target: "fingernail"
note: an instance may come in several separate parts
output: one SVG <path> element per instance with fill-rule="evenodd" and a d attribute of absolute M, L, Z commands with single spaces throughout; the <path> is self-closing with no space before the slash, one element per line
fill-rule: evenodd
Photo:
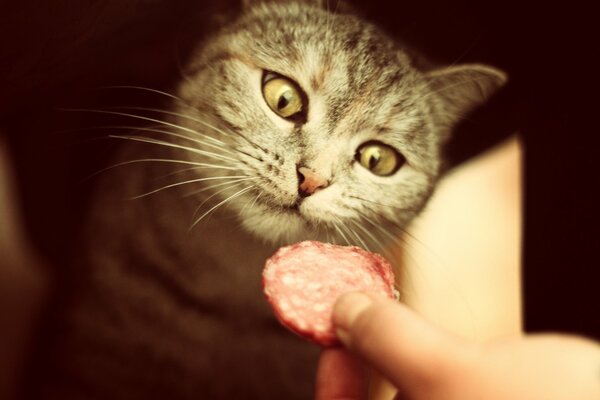
<path fill-rule="evenodd" d="M 357 292 L 341 295 L 334 307 L 332 319 L 335 327 L 337 336 L 344 344 L 349 345 L 350 343 L 350 336 L 349 332 L 352 326 L 360 314 L 372 304 L 373 300 L 363 293 Z"/>

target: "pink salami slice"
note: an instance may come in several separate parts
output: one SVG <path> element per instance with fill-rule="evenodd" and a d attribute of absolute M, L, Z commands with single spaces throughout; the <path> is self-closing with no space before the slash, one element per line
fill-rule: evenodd
<path fill-rule="evenodd" d="M 264 292 L 278 319 L 283 325 L 299 335 L 324 346 L 334 345 L 338 343 L 331 320 L 333 305 L 340 295 L 353 291 L 368 291 L 382 294 L 394 298 L 396 293 L 394 286 L 394 274 L 391 266 L 383 257 L 363 250 L 357 247 L 347 247 L 312 241 L 306 241 L 281 248 L 267 261 L 263 273 Z"/>

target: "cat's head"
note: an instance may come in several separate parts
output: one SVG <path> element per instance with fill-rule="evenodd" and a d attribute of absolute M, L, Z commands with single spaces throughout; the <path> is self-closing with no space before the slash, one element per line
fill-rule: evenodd
<path fill-rule="evenodd" d="M 202 192 L 206 211 L 223 206 L 237 214 L 243 226 L 265 240 L 279 243 L 311 238 L 370 245 L 387 240 L 395 228 L 404 228 L 422 208 L 431 194 L 441 168 L 441 148 L 452 127 L 460 117 L 487 99 L 506 80 L 503 72 L 481 65 L 456 66 L 423 72 L 414 67 L 409 56 L 393 41 L 375 27 L 350 14 L 331 12 L 315 2 L 254 2 L 245 8 L 240 17 L 204 42 L 191 60 L 177 94 L 184 101 L 176 101 L 177 124 L 194 131 L 184 145 L 200 150 L 187 153 L 192 160 L 207 164 L 197 170 L 211 188 Z"/>

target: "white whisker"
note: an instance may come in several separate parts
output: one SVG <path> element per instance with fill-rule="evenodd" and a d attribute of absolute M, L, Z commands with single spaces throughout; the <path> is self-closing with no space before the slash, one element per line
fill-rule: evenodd
<path fill-rule="evenodd" d="M 221 129 L 211 124 L 188 115 L 167 110 L 163 110 L 159 109 L 142 107 L 116 107 L 116 109 L 129 109 L 141 111 L 146 111 L 155 112 L 159 113 L 172 115 L 187 119 L 191 121 L 196 122 L 214 130 L 219 133 L 226 136 L 237 135 L 254 147 L 266 152 L 266 149 L 265 149 L 249 139 L 241 133 L 236 131 L 228 132 Z M 199 132 L 193 131 L 197 133 Z"/>
<path fill-rule="evenodd" d="M 230 185 L 235 186 L 234 183 L 244 182 L 250 180 L 258 179 L 258 177 L 250 177 L 246 178 L 242 178 L 231 181 L 224 182 L 204 187 L 201 189 L 192 191 L 185 194 L 184 193 L 184 197 L 188 197 L 193 196 L 206 191 L 219 187 L 227 185 Z M 209 198 L 213 197 L 211 195 Z M 220 190 L 219 192 L 216 193 L 220 193 Z M 204 203 L 200 204 L 203 205 Z"/>
<path fill-rule="evenodd" d="M 368 248 L 365 243 L 355 230 L 345 224 L 344 223 L 344 222 L 340 220 L 341 224 L 345 228 L 346 232 L 349 236 L 353 236 L 356 240 L 355 244 L 356 243 L 360 244 L 365 249 L 369 251 Z"/>
<path fill-rule="evenodd" d="M 362 220 L 363 219 L 371 225 L 382 233 L 389 239 L 394 242 L 398 241 L 399 237 L 395 236 L 390 233 L 385 229 L 375 222 L 370 218 L 363 212 L 356 210 L 361 216 Z"/>
<path fill-rule="evenodd" d="M 193 117 L 189 115 L 167 110 L 152 108 L 145 107 L 127 106 L 124 107 L 115 107 L 112 109 L 121 109 L 141 111 L 145 111 L 154 112 L 162 114 L 166 114 L 180 117 L 203 125 L 213 130 L 226 136 L 234 134 L 227 132 L 213 125 L 206 122 Z M 193 130 L 193 132 L 198 133 L 197 131 Z M 214 140 L 218 139 L 213 138 Z"/>
<path fill-rule="evenodd" d="M 209 201 L 214 197 L 218 196 L 219 194 L 231 189 L 232 188 L 238 186 L 240 186 L 241 182 L 237 181 L 233 182 L 226 182 L 226 187 L 223 188 L 217 191 L 206 198 L 196 207 L 193 214 L 192 215 L 192 220 L 195 220 L 196 216 L 205 204 Z"/>
<path fill-rule="evenodd" d="M 190 230 L 194 228 L 200 221 L 213 211 L 215 210 L 224 204 L 238 197 L 247 192 L 253 188 L 254 188 L 254 185 L 241 189 L 241 190 L 228 197 L 211 208 L 201 216 L 194 222 L 190 228 Z"/>
<path fill-rule="evenodd" d="M 232 179 L 243 178 L 247 177 L 244 175 L 242 176 L 227 176 L 211 177 L 194 179 L 167 185 L 143 194 L 132 197 L 131 200 L 137 199 L 159 192 L 171 188 L 188 184 L 213 180 Z"/>
<path fill-rule="evenodd" d="M 337 223 L 334 223 L 333 225 L 335 229 L 343 240 L 347 243 L 346 244 L 350 246 L 351 244 L 351 243 L 348 239 L 344 233 L 340 228 Z M 336 217 L 335 218 L 338 223 L 341 223 L 340 219 Z"/>
<path fill-rule="evenodd" d="M 371 250 L 364 240 L 363 239 L 358 233 L 358 232 L 353 229 L 351 231 L 365 250 L 371 252 Z M 354 227 L 360 226 L 354 221 L 350 221 Z"/>
<path fill-rule="evenodd" d="M 62 109 L 63 111 L 76 112 L 85 112 L 105 114 L 123 116 L 131 118 L 138 119 L 158 123 L 159 125 L 168 126 L 188 132 L 198 134 L 195 130 L 165 121 L 153 118 L 127 113 L 122 112 L 105 110 L 93 109 Z M 207 138 L 211 138 L 214 140 L 218 140 L 211 137 L 206 135 Z M 223 141 L 219 143 L 224 144 Z"/>
<path fill-rule="evenodd" d="M 376 238 L 371 232 L 364 227 L 362 225 L 360 222 L 355 222 L 355 226 L 364 232 L 371 240 L 374 244 L 378 250 L 378 251 L 385 248 L 384 247 L 381 242 L 381 241 Z"/>
<path fill-rule="evenodd" d="M 212 168 L 217 169 L 236 170 L 236 171 L 240 169 L 236 168 L 224 166 L 213 164 L 201 163 L 190 161 L 181 160 L 173 159 L 169 159 L 149 158 L 147 159 L 139 159 L 121 162 L 104 168 L 88 176 L 81 181 L 84 182 L 100 174 L 119 167 L 139 163 L 153 162 L 164 163 L 180 164 L 189 165 L 195 165 L 194 169 L 197 168 Z"/>
<path fill-rule="evenodd" d="M 169 93 L 155 89 L 138 86 L 120 85 L 116 85 L 114 86 L 106 86 L 103 88 L 108 89 L 133 89 L 151 92 L 163 95 L 182 102 L 185 104 L 187 104 L 183 99 Z"/>
<path fill-rule="evenodd" d="M 215 153 L 199 149 L 181 145 L 161 140 L 150 138 L 138 136 L 120 135 L 109 135 L 109 137 L 113 138 L 136 141 L 141 142 L 179 149 L 213 158 L 218 159 L 225 161 L 230 161 L 235 163 L 239 161 L 238 160 L 222 155 Z"/>
<path fill-rule="evenodd" d="M 219 141 L 207 135 L 201 134 L 197 132 L 196 133 L 207 139 L 211 139 L 217 143 L 210 143 L 206 141 L 170 131 L 159 129 L 154 128 L 156 127 L 138 127 L 130 126 L 118 125 L 116 126 L 105 126 L 99 128 L 106 129 L 128 129 L 132 131 L 136 131 L 158 133 L 180 138 L 197 143 L 214 148 L 214 149 L 223 150 L 231 154 L 233 154 L 232 150 L 227 143 Z"/>
<path fill-rule="evenodd" d="M 261 190 L 254 199 L 250 207 L 251 208 L 253 208 L 263 193 Z"/>
<path fill-rule="evenodd" d="M 240 211 L 239 215 L 243 215 L 244 211 L 248 208 L 253 208 L 256 203 L 261 195 L 262 193 L 263 192 L 259 192 L 254 198 L 255 199 L 249 199 L 244 206 Z"/>
<path fill-rule="evenodd" d="M 215 165 L 216 166 L 198 166 L 185 168 L 176 170 L 160 176 L 155 179 L 162 179 L 173 176 L 181 174 L 187 172 L 202 170 L 207 169 L 220 169 L 233 170 L 241 172 L 250 172 L 245 170 L 241 170 L 237 168 L 223 167 Z"/>

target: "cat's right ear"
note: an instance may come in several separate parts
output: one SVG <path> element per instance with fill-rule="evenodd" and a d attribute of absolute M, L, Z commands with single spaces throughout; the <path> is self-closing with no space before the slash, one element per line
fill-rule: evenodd
<path fill-rule="evenodd" d="M 426 78 L 437 99 L 439 99 L 444 116 L 448 123 L 452 124 L 486 101 L 507 82 L 507 74 L 496 68 L 480 64 L 467 64 L 442 68 L 426 73 Z"/>

